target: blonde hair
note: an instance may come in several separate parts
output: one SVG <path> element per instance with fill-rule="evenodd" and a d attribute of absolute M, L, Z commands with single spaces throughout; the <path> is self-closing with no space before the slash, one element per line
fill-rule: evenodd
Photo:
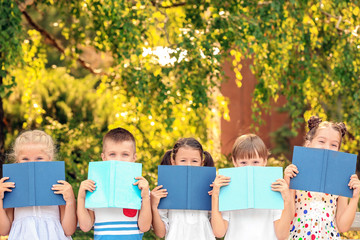
<path fill-rule="evenodd" d="M 44 132 L 45 131 L 37 130 L 27 130 L 29 131 L 22 132 L 16 139 L 13 146 L 13 150 L 9 155 L 10 160 L 17 162 L 17 158 L 19 153 L 24 145 L 31 144 L 38 144 L 43 146 L 43 151 L 52 159 L 56 158 L 55 157 L 56 150 L 54 142 L 51 136 Z"/>
<path fill-rule="evenodd" d="M 233 146 L 232 152 L 232 156 L 234 160 L 239 159 L 250 159 L 259 157 L 264 159 L 266 161 L 269 155 L 269 152 L 261 138 L 254 134 L 246 134 L 238 137 L 235 142 Z"/>

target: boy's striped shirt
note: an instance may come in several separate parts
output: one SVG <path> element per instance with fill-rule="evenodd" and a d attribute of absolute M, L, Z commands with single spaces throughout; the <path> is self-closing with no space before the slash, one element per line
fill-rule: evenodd
<path fill-rule="evenodd" d="M 138 225 L 138 211 L 136 210 L 117 208 L 100 208 L 98 209 L 93 209 L 95 214 L 94 235 L 94 240 L 111 240 L 115 239 L 120 240 L 141 240 L 144 234 L 139 230 Z"/>

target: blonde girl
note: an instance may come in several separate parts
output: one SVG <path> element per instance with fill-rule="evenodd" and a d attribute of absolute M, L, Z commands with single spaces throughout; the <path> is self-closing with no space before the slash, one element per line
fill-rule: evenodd
<path fill-rule="evenodd" d="M 3 204 L 4 192 L 11 192 L 16 183 L 7 181 L 12 179 L 6 176 L 0 179 L 0 235 L 9 235 L 9 240 L 15 239 L 18 240 L 24 239 L 53 240 L 71 239 L 71 235 L 75 232 L 77 223 L 76 212 L 76 203 L 73 191 L 71 185 L 65 181 L 59 179 L 58 184 L 53 185 L 52 191 L 56 194 L 62 194 L 66 204 L 62 206 L 36 206 L 4 209 Z M 44 132 L 39 130 L 33 130 L 24 132 L 16 138 L 10 157 L 14 159 L 16 163 L 20 163 L 38 161 L 50 161 L 54 160 L 55 154 L 55 147 L 52 138 Z"/>

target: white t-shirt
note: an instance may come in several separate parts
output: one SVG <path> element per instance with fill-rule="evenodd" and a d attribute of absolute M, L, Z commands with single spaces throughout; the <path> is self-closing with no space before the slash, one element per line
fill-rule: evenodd
<path fill-rule="evenodd" d="M 209 219 L 210 215 L 209 211 L 193 210 L 170 210 L 158 209 L 162 221 L 164 222 L 166 229 L 166 234 L 165 239 L 168 240 L 215 240 L 215 237 L 213 233 Z"/>
<path fill-rule="evenodd" d="M 264 209 L 243 209 L 245 210 L 226 211 L 222 212 L 222 216 L 224 220 L 228 221 L 228 228 L 225 236 L 225 240 L 245 239 L 258 240 L 277 240 L 275 233 L 274 225 L 274 221 L 278 220 L 281 216 L 282 210 Z"/>

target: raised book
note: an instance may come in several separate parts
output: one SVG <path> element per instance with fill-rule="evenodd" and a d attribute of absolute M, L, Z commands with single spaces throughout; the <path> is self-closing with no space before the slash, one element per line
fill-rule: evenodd
<path fill-rule="evenodd" d="M 207 193 L 212 189 L 210 185 L 214 180 L 216 176 L 216 167 L 177 166 L 167 165 L 160 165 L 158 168 L 158 185 L 163 185 L 163 189 L 167 189 L 168 194 L 167 197 L 161 199 L 158 208 L 161 209 L 173 209 L 196 210 L 211 210 L 211 196 Z"/>
<path fill-rule="evenodd" d="M 65 165 L 63 161 L 47 161 L 45 162 L 32 162 L 8 164 L 3 165 L 3 176 L 9 178 L 8 182 L 15 182 L 15 188 L 12 189 L 12 192 L 5 192 L 3 203 L 4 208 L 11 208 L 33 206 L 63 205 L 65 204 L 62 194 L 56 194 L 51 189 L 53 184 L 58 184 L 57 180 L 65 180 Z"/>
<path fill-rule="evenodd" d="M 85 208 L 116 208 L 141 209 L 141 192 L 137 185 L 133 185 L 137 180 L 134 178 L 142 175 L 142 164 L 138 163 L 119 161 L 114 161 L 89 162 L 88 179 L 94 180 L 96 187 L 95 191 L 91 192 L 87 191 L 86 195 L 85 204 Z"/>
<path fill-rule="evenodd" d="M 293 189 L 319 192 L 343 196 L 351 198 L 353 195 L 353 190 L 349 188 L 348 184 L 350 180 L 351 175 L 355 174 L 356 167 L 357 155 L 336 151 L 324 149 L 311 148 L 295 146 L 294 149 L 292 163 L 297 166 L 299 172 L 296 177 L 292 178 L 290 181 L 290 188 Z"/>
<path fill-rule="evenodd" d="M 272 191 L 271 188 L 271 184 L 277 180 L 283 178 L 283 174 L 282 167 L 259 167 L 247 166 L 245 167 L 240 167 L 219 169 L 219 174 L 231 178 L 229 185 L 220 188 L 219 203 L 219 211 L 225 211 L 247 209 L 251 208 L 262 209 L 283 209 L 284 205 L 282 197 L 280 192 Z"/>

